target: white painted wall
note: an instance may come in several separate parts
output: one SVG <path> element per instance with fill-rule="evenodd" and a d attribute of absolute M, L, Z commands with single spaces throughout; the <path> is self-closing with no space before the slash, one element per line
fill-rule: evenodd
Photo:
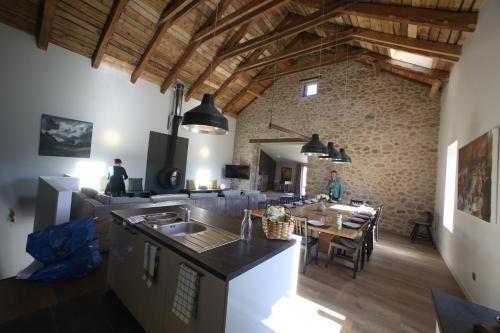
<path fill-rule="evenodd" d="M 436 208 L 439 219 L 439 248 L 446 263 L 455 276 L 468 298 L 487 306 L 500 310 L 500 223 L 490 224 L 456 210 L 454 214 L 454 227 L 452 233 L 442 226 L 447 146 L 457 140 L 459 148 L 491 129 L 500 125 L 500 0 L 488 0 L 479 13 L 479 20 L 477 28 L 473 35 L 466 40 L 459 63 L 454 66 L 449 82 L 442 95 L 441 123 L 440 130 Z M 472 281 L 472 272 L 476 272 L 477 280 Z"/>
<path fill-rule="evenodd" d="M 89 159 L 38 156 L 40 122 L 42 113 L 93 122 L 94 126 L 90 161 L 101 161 L 109 165 L 112 158 L 121 157 L 130 177 L 145 177 L 146 160 L 149 131 L 165 132 L 168 114 L 171 108 L 172 93 L 160 94 L 159 87 L 141 79 L 136 85 L 130 83 L 130 75 L 105 65 L 96 70 L 91 68 L 89 59 L 53 45 L 46 52 L 38 49 L 33 36 L 0 24 L 0 43 L 3 47 L 0 56 L 0 71 L 2 78 L 0 85 L 0 278 L 11 276 L 30 261 L 30 257 L 25 253 L 26 235 L 32 231 L 34 203 L 38 176 L 56 176 L 72 172 L 79 161 L 89 161 Z M 224 137 L 189 133 L 181 129 L 179 135 L 190 139 L 187 166 L 187 178 L 196 178 L 197 169 L 208 169 L 214 179 L 220 179 L 223 165 L 232 161 L 234 139 L 235 119 L 229 118 L 230 134 Z M 11 208 L 16 212 L 16 223 L 8 222 L 8 215 Z M 184 110 L 192 108 L 198 101 L 184 103 Z"/>

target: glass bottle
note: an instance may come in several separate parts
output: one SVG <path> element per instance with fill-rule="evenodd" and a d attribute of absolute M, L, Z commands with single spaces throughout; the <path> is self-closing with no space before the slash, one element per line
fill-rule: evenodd
<path fill-rule="evenodd" d="M 244 216 L 243 220 L 241 224 L 241 230 L 240 237 L 242 241 L 249 242 L 251 239 L 252 229 L 251 210 L 245 209 L 244 212 Z"/>
<path fill-rule="evenodd" d="M 342 221 L 343 217 L 341 213 L 337 213 L 337 220 L 336 222 L 337 230 L 342 230 Z"/>

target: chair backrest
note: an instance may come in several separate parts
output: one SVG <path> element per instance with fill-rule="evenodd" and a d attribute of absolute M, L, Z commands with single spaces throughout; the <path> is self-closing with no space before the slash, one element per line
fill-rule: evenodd
<path fill-rule="evenodd" d="M 427 218 L 427 222 L 430 224 L 432 224 L 434 217 L 432 212 L 428 211 L 426 211 L 425 214 Z"/>
<path fill-rule="evenodd" d="M 194 180 L 188 180 L 190 179 L 186 180 L 186 188 L 189 190 L 196 190 L 196 184 Z"/>
<path fill-rule="evenodd" d="M 131 192 L 142 192 L 143 190 L 143 178 L 129 178 L 128 181 L 128 191 Z"/>
<path fill-rule="evenodd" d="M 292 232 L 296 235 L 304 237 L 308 237 L 308 229 L 307 218 L 298 217 L 294 216 L 293 218 L 294 224 L 294 232 Z"/>
<path fill-rule="evenodd" d="M 379 224 L 382 214 L 383 209 L 383 205 L 382 205 L 377 208 L 375 216 L 374 216 L 371 224 L 370 225 L 370 226 L 373 231 L 373 228 Z"/>
<path fill-rule="evenodd" d="M 208 188 L 211 189 L 217 189 L 218 187 L 218 181 L 216 180 L 211 180 L 210 179 Z"/>
<path fill-rule="evenodd" d="M 350 202 L 350 206 L 358 207 L 363 205 L 364 203 L 364 201 L 363 200 L 355 199 L 351 199 Z"/>

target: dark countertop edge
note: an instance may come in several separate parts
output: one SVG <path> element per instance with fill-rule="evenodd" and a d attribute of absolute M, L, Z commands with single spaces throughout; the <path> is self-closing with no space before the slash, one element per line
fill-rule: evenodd
<path fill-rule="evenodd" d="M 198 253 L 168 238 L 167 236 L 163 237 L 159 237 L 146 227 L 140 224 L 133 224 L 129 223 L 127 224 L 137 230 L 146 234 L 164 246 L 209 272 L 215 276 L 227 282 L 257 266 L 278 254 L 292 247 L 296 242 L 296 240 L 284 241 L 280 241 L 285 245 L 263 256 L 231 273 L 225 274 L 217 270 L 196 258 L 192 256 L 189 252 L 193 252 L 196 256 Z M 112 216 L 123 222 L 124 218 L 116 213 L 121 210 L 111 211 Z M 178 206 L 169 206 L 173 208 Z M 276 240 L 268 240 L 272 242 Z"/>
<path fill-rule="evenodd" d="M 500 315 L 500 312 L 455 296 L 450 294 L 432 289 L 431 293 L 434 306 L 436 312 L 436 316 L 439 327 L 441 333 L 455 333 L 459 331 L 455 330 L 460 323 L 454 322 L 450 324 L 442 322 L 444 320 L 448 320 L 447 317 L 459 318 L 463 319 L 470 316 L 474 316 L 477 321 L 471 322 L 468 323 L 469 327 L 463 327 L 465 332 L 472 332 L 474 323 L 475 324 L 491 325 L 496 326 L 495 316 Z M 451 300 L 455 305 L 453 309 L 445 308 L 449 312 L 454 312 L 452 316 L 448 316 L 448 314 L 443 311 L 442 304 L 444 302 L 448 302 Z M 465 310 L 465 318 L 464 314 L 464 309 Z"/>

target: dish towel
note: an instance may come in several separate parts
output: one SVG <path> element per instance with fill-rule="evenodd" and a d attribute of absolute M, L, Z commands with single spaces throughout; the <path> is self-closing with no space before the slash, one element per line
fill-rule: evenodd
<path fill-rule="evenodd" d="M 144 245 L 143 271 L 142 279 L 145 281 L 148 288 L 152 286 L 153 282 L 155 281 L 157 269 L 159 261 L 159 248 L 149 242 L 145 242 Z"/>
<path fill-rule="evenodd" d="M 198 297 L 200 274 L 185 264 L 181 262 L 178 277 L 177 288 L 173 303 L 172 312 L 182 321 L 187 325 L 191 319 L 196 316 L 197 303 Z"/>

